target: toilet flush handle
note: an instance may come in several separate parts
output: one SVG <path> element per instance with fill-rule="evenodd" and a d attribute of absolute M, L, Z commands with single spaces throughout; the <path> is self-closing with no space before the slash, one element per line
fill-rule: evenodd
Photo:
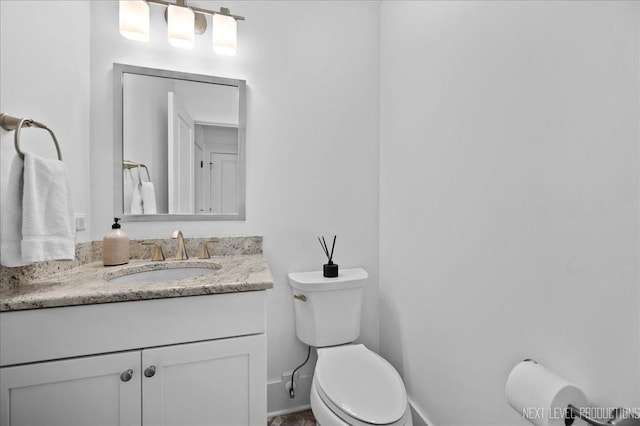
<path fill-rule="evenodd" d="M 295 295 L 294 293 L 294 298 L 303 302 L 307 302 L 305 301 L 307 300 L 305 295 Z"/>

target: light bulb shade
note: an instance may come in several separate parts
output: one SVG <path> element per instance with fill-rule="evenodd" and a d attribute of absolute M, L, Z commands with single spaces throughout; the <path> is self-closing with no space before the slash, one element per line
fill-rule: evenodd
<path fill-rule="evenodd" d="M 140 41 L 149 41 L 150 26 L 149 15 L 149 6 L 144 0 L 119 0 L 119 29 L 122 36 L 128 39 Z"/>
<path fill-rule="evenodd" d="M 236 54 L 237 42 L 237 22 L 233 17 L 220 14 L 215 14 L 213 17 L 212 33 L 213 31 L 213 49 L 215 53 L 232 56 Z"/>
<path fill-rule="evenodd" d="M 193 48 L 194 44 L 194 34 L 195 14 L 190 8 L 170 5 L 167 10 L 168 32 L 168 37 L 169 41 L 173 46 L 183 48 Z"/>

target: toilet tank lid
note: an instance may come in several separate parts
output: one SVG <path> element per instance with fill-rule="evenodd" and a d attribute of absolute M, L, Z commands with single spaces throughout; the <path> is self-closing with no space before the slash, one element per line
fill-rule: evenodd
<path fill-rule="evenodd" d="M 333 290 L 339 287 L 343 289 L 361 287 L 365 286 L 364 280 L 368 278 L 368 272 L 361 268 L 355 268 L 351 269 L 340 269 L 338 277 L 334 278 L 325 278 L 322 271 L 301 272 L 291 273 L 288 274 L 290 285 L 297 289 L 310 291 Z"/>

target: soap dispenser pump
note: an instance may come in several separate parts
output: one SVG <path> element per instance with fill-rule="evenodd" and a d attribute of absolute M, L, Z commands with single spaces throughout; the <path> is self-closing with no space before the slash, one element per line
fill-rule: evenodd
<path fill-rule="evenodd" d="M 118 222 L 121 218 L 114 218 L 114 223 L 110 232 L 103 237 L 103 262 L 104 266 L 111 266 L 120 265 L 128 263 L 130 258 L 129 243 L 129 239 L 121 230 L 121 226 Z"/>

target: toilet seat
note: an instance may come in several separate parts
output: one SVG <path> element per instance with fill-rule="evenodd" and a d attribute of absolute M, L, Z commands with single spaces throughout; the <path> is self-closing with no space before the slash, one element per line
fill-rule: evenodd
<path fill-rule="evenodd" d="M 359 424 L 386 425 L 395 423 L 402 419 L 407 410 L 407 399 L 404 385 L 397 371 L 384 359 L 360 344 L 335 347 L 322 349 L 315 370 L 314 383 L 321 400 L 339 417 L 349 424 Z"/>

